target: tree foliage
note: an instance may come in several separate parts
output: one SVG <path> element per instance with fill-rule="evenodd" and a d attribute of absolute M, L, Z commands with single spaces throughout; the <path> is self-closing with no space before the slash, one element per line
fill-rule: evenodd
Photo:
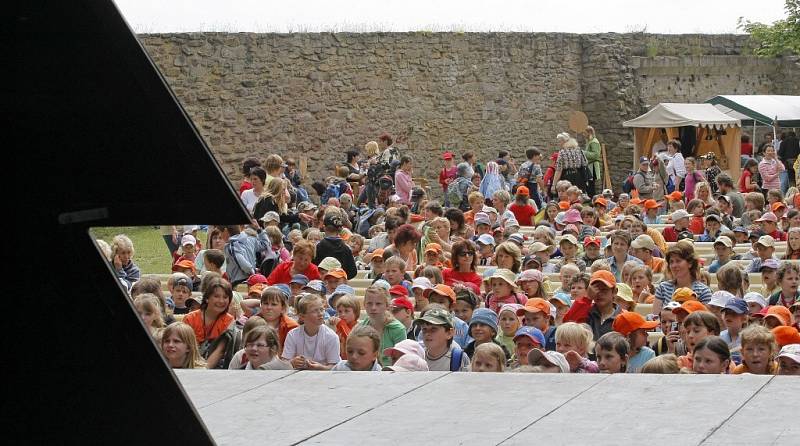
<path fill-rule="evenodd" d="M 776 21 L 771 25 L 755 22 L 751 22 L 741 17 L 739 20 L 738 27 L 751 35 L 752 39 L 756 42 L 755 54 L 766 57 L 772 57 L 784 55 L 800 55 L 800 0 L 785 0 L 785 8 L 787 15 L 786 19 Z"/>

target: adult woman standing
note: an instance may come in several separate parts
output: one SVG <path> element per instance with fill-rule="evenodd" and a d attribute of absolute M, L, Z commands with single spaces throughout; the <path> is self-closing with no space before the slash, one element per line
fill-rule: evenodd
<path fill-rule="evenodd" d="M 471 288 L 476 294 L 480 294 L 480 289 L 482 278 L 476 273 L 477 259 L 476 250 L 474 246 L 471 242 L 462 240 L 453 244 L 452 249 L 452 268 L 445 268 L 442 272 L 445 285 L 453 287 L 458 284 Z"/>
<path fill-rule="evenodd" d="M 589 188 L 587 191 L 590 195 L 594 195 L 596 192 L 595 185 L 598 180 L 602 183 L 601 169 L 602 155 L 601 146 L 598 139 L 595 134 L 595 129 L 591 126 L 587 126 L 585 131 L 586 133 L 586 145 L 583 152 L 587 160 L 591 178 L 589 181 Z"/>
<path fill-rule="evenodd" d="M 680 150 L 681 148 L 681 141 L 674 139 L 667 142 L 667 156 L 668 162 L 666 166 L 666 170 L 668 175 L 668 181 L 671 180 L 672 184 L 672 188 L 669 187 L 669 181 L 667 185 L 667 192 L 670 193 L 675 190 L 679 190 L 679 186 L 682 180 L 686 175 L 686 169 L 683 155 Z"/>
<path fill-rule="evenodd" d="M 699 301 L 706 303 L 710 301 L 712 292 L 710 288 L 703 282 L 699 280 L 700 274 L 700 265 L 692 243 L 688 241 L 681 241 L 669 248 L 665 257 L 667 264 L 667 273 L 671 280 L 665 280 L 657 285 L 655 295 L 656 299 L 653 304 L 652 314 L 660 314 L 663 305 L 671 301 L 674 291 L 678 288 L 691 288 L 695 293 Z"/>
<path fill-rule="evenodd" d="M 550 191 L 555 194 L 555 185 L 560 180 L 567 180 L 573 185 L 584 191 L 588 189 L 588 163 L 583 151 L 579 148 L 576 139 L 570 138 L 559 152 L 558 158 L 556 162 L 556 168 Z"/>
<path fill-rule="evenodd" d="M 301 222 L 308 224 L 312 221 L 312 217 L 303 213 L 289 213 L 288 206 L 288 202 L 290 197 L 287 189 L 285 180 L 278 178 L 274 178 L 269 183 L 264 194 L 262 194 L 254 206 L 253 213 L 255 219 L 260 220 L 268 211 L 276 212 L 280 217 L 280 223 L 281 227 Z"/>
<path fill-rule="evenodd" d="M 234 317 L 228 313 L 233 296 L 232 289 L 230 283 L 220 277 L 215 277 L 210 280 L 204 291 L 200 309 L 190 312 L 182 321 L 193 328 L 199 346 L 200 355 L 206 360 L 208 369 L 223 368 L 227 369 L 234 352 L 235 322 Z"/>
<path fill-rule="evenodd" d="M 780 190 L 781 183 L 780 178 L 781 173 L 785 171 L 785 167 L 782 162 L 777 159 L 777 153 L 774 147 L 770 145 L 765 147 L 764 152 L 764 159 L 758 164 L 758 169 L 762 179 L 762 190 L 767 191 L 771 189 Z"/>

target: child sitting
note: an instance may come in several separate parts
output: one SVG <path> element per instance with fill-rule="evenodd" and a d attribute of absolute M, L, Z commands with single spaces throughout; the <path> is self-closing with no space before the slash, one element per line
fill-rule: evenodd
<path fill-rule="evenodd" d="M 774 258 L 775 244 L 774 238 L 768 235 L 760 236 L 754 246 L 757 256 L 758 257 L 754 257 L 747 270 L 748 273 L 752 273 L 759 272 L 761 266 L 766 260 Z"/>
<path fill-rule="evenodd" d="M 515 358 L 511 364 L 510 368 L 517 368 L 528 365 L 528 354 L 534 349 L 544 350 L 546 341 L 543 333 L 537 328 L 529 326 L 523 326 L 518 329 L 514 336 L 515 350 Z"/>
<path fill-rule="evenodd" d="M 592 336 L 592 333 L 579 324 L 571 322 L 567 322 L 557 327 L 556 332 L 556 351 L 563 354 L 570 366 L 570 371 L 574 373 L 597 373 L 599 369 L 596 362 L 590 361 L 587 357 L 588 351 Z"/>
<path fill-rule="evenodd" d="M 568 264 L 563 266 L 559 272 L 560 283 L 560 287 L 552 292 L 555 293 L 562 292 L 569 293 L 570 291 L 571 283 L 573 278 L 581 274 L 579 267 L 573 264 Z"/>
<path fill-rule="evenodd" d="M 121 234 L 114 237 L 111 244 L 111 259 L 118 278 L 123 285 L 125 285 L 126 289 L 130 290 L 133 284 L 140 279 L 141 274 L 138 266 L 134 263 L 132 259 L 134 255 L 134 249 L 132 241 L 125 235 Z"/>
<path fill-rule="evenodd" d="M 581 259 L 577 257 L 579 245 L 575 236 L 571 234 L 563 235 L 559 243 L 559 248 L 563 257 L 556 262 L 555 265 L 554 272 L 559 272 L 565 265 L 575 265 L 578 269 L 580 273 L 586 270 L 586 263 Z"/>
<path fill-rule="evenodd" d="M 407 335 L 412 333 L 412 328 L 414 312 L 414 304 L 409 300 L 407 296 L 400 296 L 392 299 L 389 309 L 393 317 L 404 325 Z"/>
<path fill-rule="evenodd" d="M 777 347 L 774 334 L 768 329 L 763 326 L 754 324 L 742 330 L 741 337 L 741 348 L 742 362 L 734 368 L 733 373 L 738 374 L 747 373 L 773 375 L 777 374 L 778 370 L 778 365 L 773 359 L 777 351 Z"/>
<path fill-rule="evenodd" d="M 789 375 L 800 376 L 800 344 L 788 344 L 781 348 L 780 352 L 778 354 L 778 362 L 779 366 L 778 373 L 780 375 Z"/>
<path fill-rule="evenodd" d="M 335 371 L 381 371 L 382 367 L 377 359 L 381 341 L 380 336 L 374 328 L 362 325 L 355 328 L 350 334 L 347 339 L 346 346 L 346 353 L 347 359 L 342 359 L 330 370 Z"/>
<path fill-rule="evenodd" d="M 720 336 L 728 345 L 731 354 L 731 358 L 736 366 L 741 363 L 741 341 L 740 334 L 747 320 L 748 310 L 748 304 L 743 299 L 733 298 L 728 301 L 722 311 L 722 316 L 726 330 L 722 331 Z"/>
<path fill-rule="evenodd" d="M 593 299 L 594 303 L 589 310 L 586 321 L 592 329 L 594 339 L 598 339 L 605 334 L 611 331 L 614 318 L 621 312 L 621 308 L 613 301 L 617 293 L 617 283 L 612 272 L 601 270 L 592 274 L 590 281 L 589 291 L 589 298 Z M 570 321 L 569 316 L 569 311 L 563 320 Z"/>
<path fill-rule="evenodd" d="M 581 258 L 587 267 L 591 266 L 594 262 L 602 257 L 601 252 L 602 237 L 585 237 L 583 240 L 584 254 Z"/>
<path fill-rule="evenodd" d="M 526 300 L 535 297 L 545 298 L 546 294 L 544 287 L 544 277 L 540 270 L 533 269 L 522 271 L 516 280 L 517 285 L 521 288 L 521 291 L 525 294 Z"/>
<path fill-rule="evenodd" d="M 487 307 L 496 313 L 502 305 L 508 303 L 514 303 L 523 304 L 526 299 L 517 293 L 517 286 L 515 282 L 515 274 L 507 269 L 499 268 L 489 277 L 484 279 L 484 283 L 491 288 L 491 293 L 487 295 Z"/>
<path fill-rule="evenodd" d="M 456 302 L 453 311 L 456 317 L 469 324 L 472 317 L 473 313 L 478 306 L 479 302 L 478 298 L 471 289 L 461 286 L 456 286 Z"/>
<path fill-rule="evenodd" d="M 596 341 L 595 350 L 598 368 L 600 373 L 625 373 L 626 369 L 626 364 L 628 360 L 629 344 L 627 338 L 616 332 L 612 331 L 603 335 Z"/>
<path fill-rule="evenodd" d="M 695 346 L 703 339 L 709 336 L 718 336 L 720 333 L 720 325 L 716 316 L 712 313 L 708 311 L 694 311 L 685 318 L 682 323 L 683 333 L 688 354 L 678 357 L 678 362 L 681 368 L 692 369 Z M 727 343 L 725 347 L 727 350 Z"/>
<path fill-rule="evenodd" d="M 535 373 L 570 373 L 570 366 L 564 355 L 556 351 L 545 351 L 534 349 L 529 352 L 528 357 L 528 363 L 531 367 L 530 372 Z"/>
<path fill-rule="evenodd" d="M 414 322 L 420 327 L 425 348 L 425 357 L 430 371 L 467 371 L 470 364 L 470 358 L 463 351 L 457 343 L 453 342 L 454 328 L 453 317 L 449 311 L 438 305 L 431 305 L 427 311 Z"/>
<path fill-rule="evenodd" d="M 168 280 L 167 286 L 174 304 L 173 314 L 188 314 L 190 310 L 187 306 L 187 299 L 191 296 L 192 290 L 192 285 L 189 277 L 182 273 L 173 273 Z"/>
<path fill-rule="evenodd" d="M 491 235 L 487 234 L 483 234 L 477 237 L 476 243 L 478 247 L 478 251 L 479 259 L 477 263 L 479 265 L 486 266 L 491 264 L 491 261 L 494 255 L 494 251 L 495 241 Z"/>
<path fill-rule="evenodd" d="M 439 284 L 424 292 L 430 304 L 437 304 L 441 307 L 446 309 L 451 313 L 456 300 L 456 295 L 452 288 L 446 285 Z M 472 340 L 468 333 L 468 324 L 457 317 L 453 316 L 454 337 L 453 338 L 458 345 L 465 347 Z"/>
<path fill-rule="evenodd" d="M 759 294 L 765 298 L 763 299 L 769 299 L 771 296 L 780 291 L 780 287 L 777 278 L 777 271 L 780 265 L 778 261 L 774 259 L 766 259 L 760 266 L 759 271 L 762 277 L 762 286 Z M 750 313 L 754 313 L 760 311 L 760 308 L 757 310 Z"/>
<path fill-rule="evenodd" d="M 714 241 L 713 245 L 716 255 L 714 259 L 708 268 L 708 272 L 714 274 L 723 266 L 733 259 L 734 254 L 733 250 L 734 244 L 733 240 L 726 236 L 719 236 Z"/>
<path fill-rule="evenodd" d="M 677 357 L 673 354 L 664 354 L 653 358 L 650 360 L 641 368 L 640 373 L 649 374 L 679 374 L 680 369 L 677 363 Z"/>
<path fill-rule="evenodd" d="M 509 353 L 513 356 L 515 351 L 514 337 L 521 324 L 519 318 L 516 314 L 517 310 L 523 308 L 522 305 L 516 304 L 504 304 L 500 309 L 498 316 L 498 321 L 499 331 L 495 339 L 496 342 L 504 346 Z"/>
<path fill-rule="evenodd" d="M 550 326 L 550 318 L 551 306 L 547 301 L 541 298 L 533 298 L 527 300 L 523 308 L 517 310 L 517 316 L 523 317 L 523 325 L 537 328 L 544 334 L 545 340 L 545 350 L 555 350 L 555 332 L 556 328 Z"/>
<path fill-rule="evenodd" d="M 228 276 L 227 272 L 223 270 L 225 263 L 225 256 L 222 250 L 215 249 L 209 249 L 204 252 L 204 267 L 207 272 L 213 272 L 221 275 L 226 280 L 228 280 Z"/>
<path fill-rule="evenodd" d="M 344 294 L 335 302 L 336 316 L 330 317 L 327 322 L 336 333 L 339 338 L 340 346 L 340 355 L 342 359 L 347 359 L 346 346 L 346 342 L 350 334 L 358 323 L 361 309 L 360 301 L 352 295 L 348 294 Z"/>
<path fill-rule="evenodd" d="M 709 211 L 704 218 L 705 229 L 698 239 L 701 242 L 713 242 L 720 236 L 723 231 L 728 231 L 729 229 L 722 225 L 721 217 L 712 211 Z"/>
<path fill-rule="evenodd" d="M 518 223 L 523 226 L 533 226 L 533 218 L 537 212 L 537 208 L 531 204 L 529 187 L 523 186 L 519 186 L 516 191 L 515 200 L 508 208 L 514 216 Z"/>
<path fill-rule="evenodd" d="M 701 340 L 694 346 L 692 356 L 693 360 L 691 370 L 697 374 L 722 374 L 728 372 L 731 365 L 730 356 L 730 352 L 727 345 L 723 340 L 716 336 L 707 336 Z"/>
<path fill-rule="evenodd" d="M 464 353 L 468 355 L 472 361 L 477 346 L 487 343 L 493 343 L 501 347 L 504 353 L 504 363 L 510 360 L 510 353 L 501 345 L 495 339 L 498 333 L 497 313 L 487 308 L 478 308 L 473 314 L 469 324 L 469 335 L 474 339 L 464 349 Z"/>
<path fill-rule="evenodd" d="M 148 328 L 150 334 L 157 343 L 160 344 L 163 331 L 165 326 L 159 299 L 155 295 L 148 293 L 144 293 L 137 296 L 134 300 L 133 304 L 144 325 Z"/>
<path fill-rule="evenodd" d="M 557 326 L 563 323 L 563 318 L 566 313 L 569 309 L 572 303 L 570 296 L 567 292 L 559 291 L 554 294 L 548 301 L 556 310 L 554 319 L 551 321 L 553 326 Z"/>
<path fill-rule="evenodd" d="M 692 234 L 699 235 L 703 234 L 705 230 L 704 214 L 705 214 L 704 204 L 702 200 L 694 199 L 688 202 L 686 211 L 690 214 L 688 229 L 690 230 Z"/>
<path fill-rule="evenodd" d="M 280 262 L 291 261 L 291 253 L 283 246 L 283 235 L 278 227 L 274 226 L 267 226 L 265 230 L 271 243 L 271 248 Z M 263 271 L 262 274 L 268 274 L 268 271 Z"/>
<path fill-rule="evenodd" d="M 505 350 L 500 345 L 493 343 L 484 343 L 477 346 L 474 353 L 470 367 L 470 372 L 504 372 L 507 359 Z"/>
<path fill-rule="evenodd" d="M 340 361 L 340 352 L 339 339 L 335 332 L 323 324 L 324 304 L 321 297 L 304 293 L 297 304 L 298 313 L 303 319 L 304 324 L 291 330 L 288 334 L 281 357 L 290 362 L 295 370 L 329 370 Z"/>
<path fill-rule="evenodd" d="M 787 237 L 785 232 L 778 230 L 778 217 L 772 212 L 766 212 L 759 218 L 754 221 L 759 224 L 761 231 L 765 234 L 770 236 L 777 241 L 786 241 Z"/>
<path fill-rule="evenodd" d="M 644 364 L 655 356 L 655 352 L 647 346 L 648 331 L 653 329 L 660 324 L 656 321 L 646 321 L 640 314 L 633 312 L 623 312 L 616 317 L 613 323 L 613 330 L 627 337 L 630 349 L 629 354 L 629 358 L 627 362 L 626 373 L 639 373 L 641 368 Z"/>
<path fill-rule="evenodd" d="M 246 356 L 246 363 L 240 367 L 245 370 L 291 370 L 292 366 L 287 362 L 280 360 L 279 353 L 280 348 L 277 333 L 273 328 L 262 325 L 254 328 L 247 333 L 244 338 L 244 353 Z"/>

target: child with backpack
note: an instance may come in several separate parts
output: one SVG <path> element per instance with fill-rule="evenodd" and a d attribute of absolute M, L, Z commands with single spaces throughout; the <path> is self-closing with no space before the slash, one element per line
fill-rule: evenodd
<path fill-rule="evenodd" d="M 437 305 L 431 305 L 427 311 L 414 323 L 420 327 L 425 349 L 425 358 L 430 371 L 469 371 L 470 360 L 457 343 L 453 342 L 454 330 L 454 324 L 453 317 L 447 309 Z"/>

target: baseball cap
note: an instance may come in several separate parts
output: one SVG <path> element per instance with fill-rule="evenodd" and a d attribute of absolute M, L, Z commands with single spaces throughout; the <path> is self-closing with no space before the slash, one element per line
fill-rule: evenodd
<path fill-rule="evenodd" d="M 373 260 L 378 259 L 383 260 L 384 249 L 383 248 L 379 248 L 374 250 L 371 254 L 370 262 Z"/>
<path fill-rule="evenodd" d="M 418 277 L 413 279 L 412 286 L 412 290 L 417 289 L 422 289 L 423 291 L 433 288 L 431 281 L 426 277 Z"/>
<path fill-rule="evenodd" d="M 191 291 L 193 287 L 193 285 L 189 277 L 184 274 L 180 273 L 174 273 L 176 274 L 180 274 L 180 276 L 175 279 L 173 283 L 173 287 L 182 286 L 187 287 Z"/>
<path fill-rule="evenodd" d="M 734 234 L 735 233 L 740 233 L 749 234 L 749 232 L 745 227 L 741 226 L 738 226 L 733 229 Z"/>
<path fill-rule="evenodd" d="M 550 252 L 550 247 L 541 242 L 535 242 L 529 246 L 529 252 L 534 253 L 548 251 L 546 252 Z"/>
<path fill-rule="evenodd" d="M 476 213 L 474 218 L 474 222 L 476 226 L 480 224 L 491 225 L 491 222 L 489 217 L 487 213 L 483 212 L 479 212 L 477 213 Z"/>
<path fill-rule="evenodd" d="M 426 372 L 430 370 L 425 359 L 415 354 L 404 354 L 392 365 L 383 367 L 382 371 L 411 372 Z"/>
<path fill-rule="evenodd" d="M 754 239 L 757 241 L 761 236 L 765 235 L 765 233 L 759 229 L 755 229 L 749 233 L 748 240 L 752 241 Z"/>
<path fill-rule="evenodd" d="M 317 209 L 317 207 L 314 203 L 307 201 L 303 201 L 303 202 L 298 203 L 297 208 L 299 212 L 304 212 L 313 210 Z"/>
<path fill-rule="evenodd" d="M 423 322 L 428 323 L 434 325 L 442 325 L 450 327 L 454 327 L 454 320 L 452 314 L 448 311 L 444 309 L 440 308 L 434 308 L 425 312 L 425 314 L 419 318 L 415 320 L 415 323 L 419 323 Z"/>
<path fill-rule="evenodd" d="M 522 309 L 517 310 L 517 316 L 524 316 L 527 311 L 533 313 L 538 312 L 542 312 L 549 316 L 550 312 L 550 305 L 547 301 L 542 298 L 537 297 L 528 299 Z"/>
<path fill-rule="evenodd" d="M 445 152 L 442 156 L 443 161 L 444 160 L 448 160 L 453 159 L 454 156 L 453 153 L 449 152 Z"/>
<path fill-rule="evenodd" d="M 686 287 L 682 287 L 676 289 L 673 293 L 672 300 L 681 304 L 687 301 L 693 300 L 696 301 L 697 297 L 696 293 L 690 288 Z"/>
<path fill-rule="evenodd" d="M 442 252 L 442 248 L 440 244 L 436 243 L 428 243 L 425 247 L 424 253 L 426 254 L 429 252 L 433 252 L 437 254 L 441 254 Z"/>
<path fill-rule="evenodd" d="M 689 218 L 689 215 L 690 216 L 686 210 L 682 209 L 678 209 L 671 214 L 671 218 L 672 222 L 676 222 L 678 220 L 685 218 Z"/>
<path fill-rule="evenodd" d="M 635 312 L 623 311 L 614 320 L 612 326 L 613 330 L 625 336 L 627 336 L 635 330 L 640 329 L 651 330 L 659 325 L 659 321 L 648 321 L 641 315 Z"/>
<path fill-rule="evenodd" d="M 757 222 L 777 222 L 778 220 L 776 216 L 773 212 L 766 212 L 759 218 L 754 221 Z"/>
<path fill-rule="evenodd" d="M 266 287 L 266 285 L 261 283 L 257 283 L 250 286 L 248 288 L 248 292 L 247 290 L 248 295 L 253 294 L 258 294 L 259 298 L 263 291 Z"/>
<path fill-rule="evenodd" d="M 722 310 L 723 312 L 727 310 L 735 312 L 737 314 L 748 314 L 749 310 L 748 309 L 747 303 L 745 300 L 737 298 L 731 298 L 727 303 Z"/>
<path fill-rule="evenodd" d="M 262 216 L 260 220 L 266 223 L 267 222 L 273 221 L 278 222 L 280 221 L 280 217 L 278 213 L 274 211 L 269 211 L 264 214 L 264 216 Z"/>
<path fill-rule="evenodd" d="M 684 312 L 690 314 L 696 311 L 708 311 L 708 308 L 700 302 L 695 300 L 690 300 L 682 303 L 681 306 L 672 310 L 673 313 Z"/>
<path fill-rule="evenodd" d="M 680 307 L 681 305 L 680 303 L 673 300 L 667 303 L 663 306 L 663 309 L 671 312 L 675 309 Z"/>
<path fill-rule="evenodd" d="M 547 300 L 551 303 L 556 302 L 571 308 L 572 302 L 571 298 L 569 294 L 563 291 L 559 291 L 554 294 L 554 296 Z"/>
<path fill-rule="evenodd" d="M 390 290 L 391 286 L 386 280 L 382 279 L 379 279 L 374 282 L 373 282 L 372 286 L 374 286 L 379 287 L 384 289 L 388 292 Z"/>
<path fill-rule="evenodd" d="M 393 296 L 404 297 L 408 297 L 408 291 L 405 286 L 401 285 L 393 285 L 389 290 L 390 295 Z"/>
<path fill-rule="evenodd" d="M 355 289 L 352 287 L 346 284 L 339 284 L 334 290 L 331 294 L 331 296 L 337 296 L 345 294 L 355 295 Z"/>
<path fill-rule="evenodd" d="M 642 164 L 649 163 L 649 158 L 645 156 L 641 156 L 639 159 L 639 164 Z"/>
<path fill-rule="evenodd" d="M 780 321 L 781 325 L 791 325 L 792 321 L 792 317 L 791 313 L 788 308 L 784 307 L 780 305 L 769 306 L 765 315 L 765 319 L 768 317 L 774 317 Z"/>
<path fill-rule="evenodd" d="M 339 268 L 334 268 L 336 269 L 331 269 L 327 272 L 323 278 L 324 279 L 330 276 L 335 278 L 342 279 L 347 279 L 347 274 L 343 269 Z"/>
<path fill-rule="evenodd" d="M 767 302 L 765 298 L 759 293 L 755 292 L 749 292 L 744 295 L 743 300 L 747 303 L 757 303 L 763 308 L 767 306 Z"/>
<path fill-rule="evenodd" d="M 495 215 L 496 216 L 498 215 L 498 211 L 493 207 L 484 205 L 483 209 L 482 207 L 482 212 L 487 214 L 487 216 L 491 213 Z M 478 215 L 477 213 L 476 216 Z"/>
<path fill-rule="evenodd" d="M 608 201 L 603 197 L 599 197 L 595 199 L 593 203 L 595 205 L 606 206 L 608 205 Z"/>
<path fill-rule="evenodd" d="M 773 237 L 769 235 L 764 235 L 760 237 L 756 243 L 757 245 L 761 245 L 765 247 L 774 247 L 775 243 L 775 241 Z"/>
<path fill-rule="evenodd" d="M 523 245 L 525 240 L 525 238 L 522 234 L 518 233 L 513 233 L 515 234 L 511 234 L 508 238 L 508 241 L 514 242 L 518 244 L 519 245 Z"/>
<path fill-rule="evenodd" d="M 605 196 L 613 197 L 613 191 L 610 189 L 605 189 L 602 191 L 602 195 Z"/>
<path fill-rule="evenodd" d="M 536 281 L 541 284 L 544 280 L 544 276 L 542 272 L 536 269 L 530 269 L 524 271 L 520 273 L 516 280 L 517 284 L 528 281 Z"/>
<path fill-rule="evenodd" d="M 721 244 L 729 248 L 733 248 L 733 243 L 731 239 L 727 236 L 720 236 L 714 241 L 713 245 Z"/>
<path fill-rule="evenodd" d="M 778 201 L 780 202 L 776 202 L 771 205 L 771 209 L 773 212 L 778 210 L 779 209 L 783 208 L 786 209 L 786 205 L 782 202 Z"/>
<path fill-rule="evenodd" d="M 667 195 L 667 198 L 672 201 L 678 201 L 682 200 L 683 196 L 682 192 L 678 191 L 673 191 L 673 192 Z"/>
<path fill-rule="evenodd" d="M 577 226 L 571 223 L 566 225 L 562 231 L 562 234 L 566 235 L 569 233 L 574 233 L 576 236 L 579 232 Z"/>
<path fill-rule="evenodd" d="M 320 280 L 311 280 L 302 288 L 307 289 L 309 289 L 318 293 L 322 293 L 326 292 L 326 288 L 324 283 Z"/>
<path fill-rule="evenodd" d="M 584 238 L 583 243 L 584 246 L 588 246 L 593 244 L 599 247 L 602 245 L 602 241 L 600 237 L 594 236 L 588 236 Z"/>
<path fill-rule="evenodd" d="M 795 327 L 787 326 L 778 326 L 771 330 L 774 336 L 779 347 L 791 344 L 800 344 L 800 333 Z"/>
<path fill-rule="evenodd" d="M 456 302 L 456 297 L 455 293 L 451 287 L 443 284 L 438 284 L 433 287 L 425 291 L 424 293 L 426 297 L 429 297 L 431 293 L 435 293 L 450 298 L 451 304 Z"/>
<path fill-rule="evenodd" d="M 337 212 L 329 212 L 324 215 L 323 221 L 324 226 L 330 226 L 338 228 L 342 227 L 344 224 L 342 216 Z"/>
<path fill-rule="evenodd" d="M 494 237 L 488 234 L 482 234 L 482 235 L 478 237 L 477 242 L 482 244 L 485 245 L 490 245 L 494 246 L 495 242 Z"/>
<path fill-rule="evenodd" d="M 569 209 L 570 207 L 570 203 L 566 201 L 559 201 L 558 204 L 559 209 L 565 211 Z"/>
<path fill-rule="evenodd" d="M 570 373 L 570 367 L 564 355 L 556 351 L 548 351 L 544 352 L 534 348 L 528 354 L 528 364 L 533 366 L 540 365 L 549 365 L 556 366 L 560 369 L 560 373 Z"/>
<path fill-rule="evenodd" d="M 190 245 L 194 246 L 195 244 L 196 246 L 197 241 L 195 237 L 189 234 L 185 234 L 181 239 L 181 246 Z"/>
<path fill-rule="evenodd" d="M 632 198 L 630 201 L 630 204 L 639 205 L 643 203 L 645 201 L 637 197 L 636 198 Z"/>
<path fill-rule="evenodd" d="M 544 334 L 538 328 L 529 326 L 523 326 L 518 329 L 515 333 L 513 340 L 516 341 L 520 337 L 527 337 L 533 341 L 536 346 L 543 347 L 546 345 L 546 340 Z"/>
<path fill-rule="evenodd" d="M 653 252 L 656 248 L 655 242 L 653 240 L 649 235 L 645 234 L 641 234 L 634 239 L 631 244 L 631 247 L 635 249 L 646 249 Z"/>
<path fill-rule="evenodd" d="M 529 189 L 525 186 L 521 186 L 517 188 L 516 195 L 521 196 L 529 196 L 530 194 Z"/>
<path fill-rule="evenodd" d="M 644 205 L 645 209 L 656 209 L 660 207 L 657 201 L 652 199 L 648 199 L 644 201 Z"/>
<path fill-rule="evenodd" d="M 304 287 L 309 283 L 309 280 L 305 275 L 301 274 L 296 274 L 292 276 L 290 283 L 291 284 L 299 284 Z"/>
<path fill-rule="evenodd" d="M 727 291 L 720 290 L 713 293 L 710 300 L 707 305 L 723 308 L 727 305 L 728 301 L 736 298 L 733 294 Z"/>
<path fill-rule="evenodd" d="M 513 289 L 517 289 L 516 280 L 516 275 L 510 270 L 502 268 L 498 268 L 488 277 L 484 278 L 484 282 L 488 282 L 492 279 L 500 279 L 508 283 Z"/>
<path fill-rule="evenodd" d="M 600 282 L 604 284 L 610 288 L 614 288 L 617 284 L 615 277 L 610 271 L 602 270 L 594 272 L 591 276 L 590 281 L 590 285 L 595 283 Z"/>
<path fill-rule="evenodd" d="M 783 346 L 776 357 L 784 357 L 788 358 L 797 363 L 800 363 L 800 343 L 798 344 L 791 344 Z"/>
<path fill-rule="evenodd" d="M 536 264 L 535 268 L 537 268 L 541 266 L 541 262 L 539 260 L 535 255 L 531 254 L 529 254 L 523 258 L 522 266 L 523 268 L 527 267 L 530 263 L 534 263 Z"/>
<path fill-rule="evenodd" d="M 412 312 L 414 311 L 414 306 L 412 302 L 406 297 L 399 297 L 392 299 L 390 307 L 395 308 L 402 308 Z"/>
<path fill-rule="evenodd" d="M 196 267 L 193 261 L 185 259 L 175 263 L 173 266 L 173 271 L 183 268 L 184 269 L 191 269 L 193 272 L 196 271 Z"/>
<path fill-rule="evenodd" d="M 565 242 L 567 242 L 575 246 L 579 246 L 578 242 L 575 236 L 570 234 L 568 234 L 562 236 L 559 242 L 559 246 L 560 245 Z"/>
<path fill-rule="evenodd" d="M 759 272 L 763 270 L 765 268 L 778 269 L 780 265 L 779 264 L 778 260 L 771 258 L 762 262 L 760 267 L 759 268 Z"/>
<path fill-rule="evenodd" d="M 387 348 L 383 350 L 383 355 L 389 356 L 393 353 L 399 353 L 405 355 L 407 354 L 421 356 L 419 357 L 424 357 L 425 353 L 423 347 L 415 340 L 406 339 L 399 342 L 392 347 Z"/>
<path fill-rule="evenodd" d="M 721 219 L 719 215 L 712 213 L 710 214 L 709 214 L 704 217 L 704 221 L 714 220 L 720 223 L 721 223 Z"/>
<path fill-rule="evenodd" d="M 335 258 L 331 257 L 326 257 L 319 263 L 318 268 L 323 269 L 329 271 L 342 268 L 341 262 Z"/>
<path fill-rule="evenodd" d="M 283 296 L 286 300 L 287 299 L 291 297 L 291 291 L 288 285 L 284 284 L 277 284 L 270 287 L 268 288 L 273 288 L 278 290 Z"/>

